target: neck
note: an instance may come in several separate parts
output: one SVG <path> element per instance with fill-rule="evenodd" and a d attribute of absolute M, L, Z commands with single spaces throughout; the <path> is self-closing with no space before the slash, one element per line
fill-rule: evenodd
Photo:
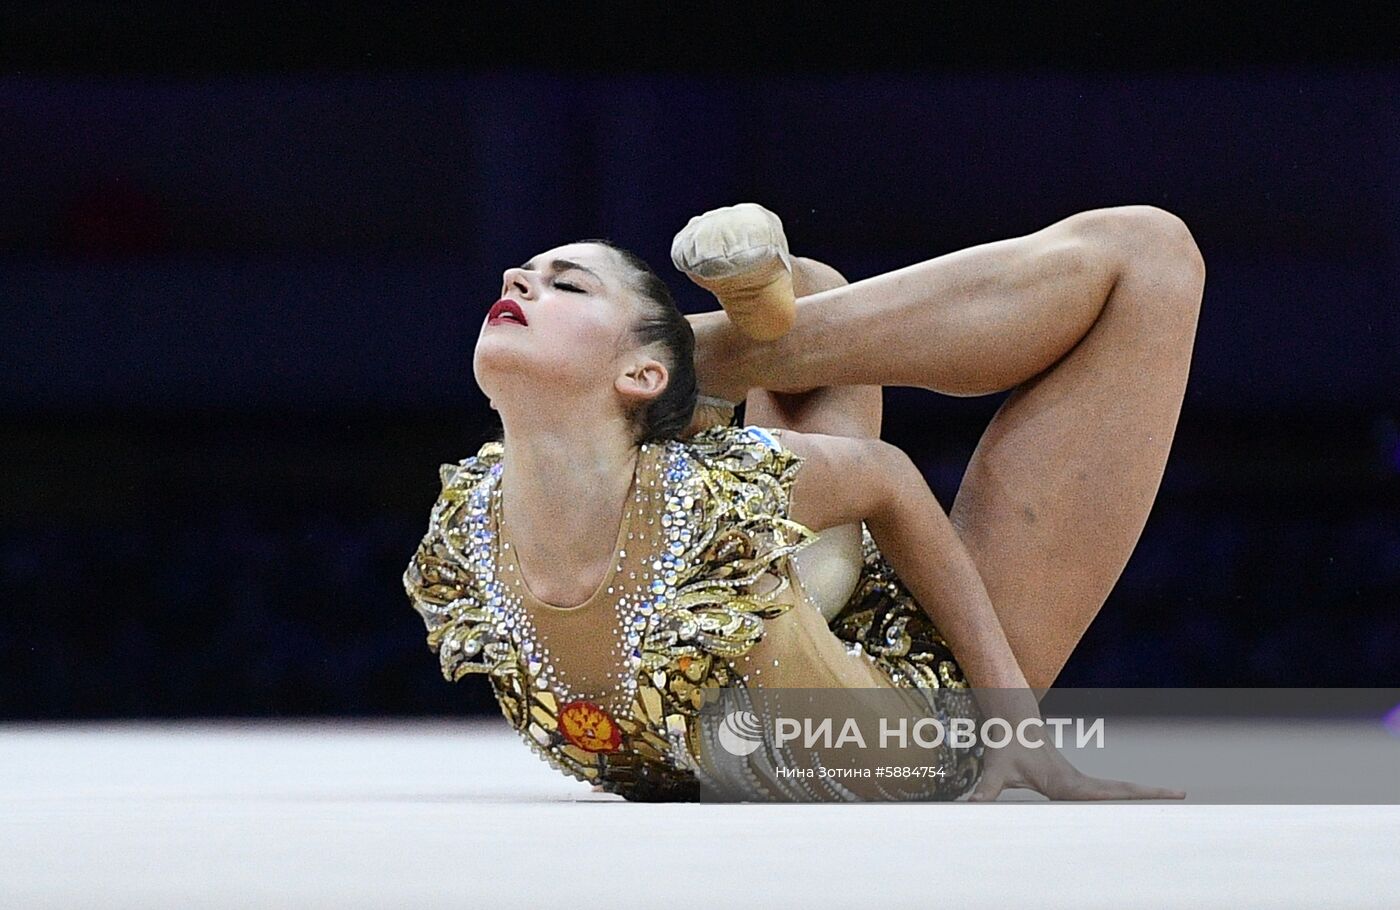
<path fill-rule="evenodd" d="M 517 561 L 534 594 L 548 603 L 565 606 L 584 602 L 611 565 L 616 534 L 626 510 L 628 496 L 640 452 L 624 423 L 601 428 L 584 421 L 557 420 L 521 427 L 517 421 L 504 421 L 504 456 L 500 485 L 502 517 Z"/>

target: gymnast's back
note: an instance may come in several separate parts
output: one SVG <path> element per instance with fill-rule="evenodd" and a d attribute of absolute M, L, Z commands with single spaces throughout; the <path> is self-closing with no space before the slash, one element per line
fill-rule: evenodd
<path fill-rule="evenodd" d="M 561 609 L 533 596 L 498 521 L 503 443 L 487 442 L 474 456 L 439 467 L 442 486 L 424 535 L 403 576 L 405 590 L 427 629 L 427 643 L 448 682 L 485 673 L 504 716 L 535 753 L 563 773 L 633 801 L 755 800 L 789 801 L 893 798 L 873 781 L 839 783 L 778 772 L 780 764 L 802 763 L 804 756 L 762 748 L 740 757 L 715 746 L 715 725 L 702 709 L 718 695 L 792 689 L 872 690 L 965 690 L 968 686 L 947 643 L 888 566 L 864 526 L 835 527 L 822 537 L 788 517 L 790 492 L 803 461 L 766 428 L 730 426 L 712 427 L 688 439 L 643 444 L 608 574 L 585 603 Z M 971 789 L 980 773 L 981 750 L 947 749 L 940 758 L 949 771 L 912 798 L 953 799 Z"/>

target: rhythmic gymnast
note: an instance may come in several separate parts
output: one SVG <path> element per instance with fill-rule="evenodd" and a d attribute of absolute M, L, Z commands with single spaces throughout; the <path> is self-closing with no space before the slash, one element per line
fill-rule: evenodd
<path fill-rule="evenodd" d="M 685 316 L 647 263 L 603 240 L 557 246 L 510 270 L 477 338 L 473 372 L 503 424 L 501 438 L 439 471 L 443 489 L 403 581 L 448 681 L 485 672 L 504 714 L 541 758 L 577 779 L 637 801 L 724 798 L 738 791 L 771 799 L 995 799 L 1004 789 L 1026 787 L 1053 799 L 1183 798 L 1181 791 L 1085 776 L 1052 747 L 950 750 L 943 754 L 954 773 L 916 792 L 791 782 L 774 772 L 783 757 L 768 747 L 739 762 L 705 737 L 698 707 L 714 691 L 817 688 L 976 693 L 979 704 L 1012 721 L 1031 717 L 1120 575 L 1143 529 L 1162 477 L 1182 403 L 1204 283 L 1203 259 L 1183 221 L 1158 207 L 1134 205 L 1083 211 L 1023 236 L 982 244 L 850 284 L 824 263 L 791 255 L 778 216 L 751 203 L 694 217 L 672 243 L 673 264 L 719 299 L 720 310 Z M 908 385 L 960 397 L 1012 391 L 988 425 L 946 513 L 907 454 L 879 439 L 883 385 Z M 731 420 L 742 400 L 746 426 Z"/>

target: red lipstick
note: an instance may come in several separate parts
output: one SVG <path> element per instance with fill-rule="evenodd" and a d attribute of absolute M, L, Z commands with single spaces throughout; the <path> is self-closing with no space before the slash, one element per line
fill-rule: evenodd
<path fill-rule="evenodd" d="M 515 323 L 524 326 L 529 324 L 520 305 L 515 301 L 508 298 L 503 298 L 491 306 L 486 321 L 488 325 L 494 325 L 500 323 Z"/>

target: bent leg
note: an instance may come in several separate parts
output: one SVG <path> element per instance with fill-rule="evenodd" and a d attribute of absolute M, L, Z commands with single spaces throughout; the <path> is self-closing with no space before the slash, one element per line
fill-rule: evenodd
<path fill-rule="evenodd" d="M 984 244 L 800 299 L 796 324 L 788 334 L 772 342 L 755 342 L 717 322 L 697 323 L 697 351 L 714 352 L 700 374 L 702 386 L 721 396 L 755 387 L 791 391 L 841 384 L 910 385 L 955 395 L 979 395 L 1016 387 L 984 432 L 949 515 L 976 563 L 1030 686 L 1048 688 L 1108 595 L 1139 538 L 1161 480 L 1183 398 L 1204 280 L 1204 265 L 1190 233 L 1178 217 L 1152 206 L 1125 206 L 1079 213 L 1026 236 Z"/>
<path fill-rule="evenodd" d="M 775 392 L 760 388 L 749 389 L 746 400 L 745 419 L 747 423 L 770 428 L 778 427 L 806 433 L 879 438 L 882 418 L 883 390 L 877 385 L 856 386 L 824 386 L 796 393 Z M 793 282 L 796 295 L 803 297 L 846 285 L 846 279 L 832 267 L 811 259 L 793 257 Z"/>
<path fill-rule="evenodd" d="M 949 515 L 979 568 L 1005 632 L 1031 687 L 1050 687 L 1107 598 L 1139 540 L 1160 485 L 1184 398 L 1204 283 L 1204 265 L 1188 230 L 1178 219 L 1139 212 L 1118 212 L 1085 225 L 1086 234 L 1111 252 L 1116 278 L 1094 326 L 1060 362 L 1014 390 L 988 425 L 970 461 Z"/>
<path fill-rule="evenodd" d="M 1008 389 L 1049 367 L 1083 337 L 1101 310 L 1115 277 L 1111 264 L 1088 243 L 1080 229 L 1087 220 L 1113 210 L 1098 210 L 1074 215 L 1028 235 L 982 244 L 849 284 L 799 298 L 795 327 L 774 341 L 757 342 L 737 329 L 721 311 L 690 316 L 696 332 L 696 358 L 702 392 L 738 401 L 752 388 L 791 392 L 838 385 L 901 385 L 921 387 L 952 395 L 979 395 Z"/>

